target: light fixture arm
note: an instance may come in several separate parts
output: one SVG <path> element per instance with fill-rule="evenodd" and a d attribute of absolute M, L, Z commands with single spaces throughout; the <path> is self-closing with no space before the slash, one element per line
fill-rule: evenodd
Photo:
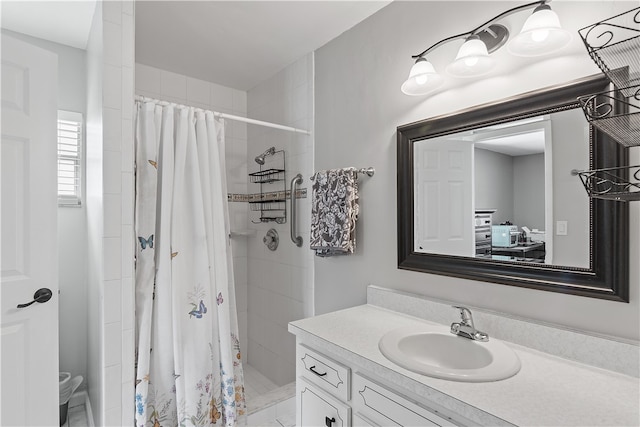
<path fill-rule="evenodd" d="M 429 52 L 437 47 L 450 41 L 471 36 L 484 29 L 497 20 L 503 17 L 519 11 L 543 5 L 549 2 L 551 0 L 541 0 L 518 6 L 501 13 L 488 21 L 470 31 L 445 38 L 432 45 L 419 54 L 411 56 L 414 59 L 421 58 Z"/>

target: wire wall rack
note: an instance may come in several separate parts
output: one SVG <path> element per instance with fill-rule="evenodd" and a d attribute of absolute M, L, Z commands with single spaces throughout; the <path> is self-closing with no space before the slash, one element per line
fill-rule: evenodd
<path fill-rule="evenodd" d="M 583 28 L 578 31 L 588 53 L 592 59 L 613 84 L 613 89 L 600 93 L 578 97 L 580 104 L 588 122 L 610 136 L 624 147 L 640 146 L 640 6 Z M 572 174 L 579 177 L 589 197 L 599 199 L 618 201 L 640 201 L 640 165 L 615 167 L 585 171 L 573 170 Z"/>
<path fill-rule="evenodd" d="M 618 201 L 636 201 L 640 200 L 640 165 L 630 166 L 608 168 L 586 171 L 573 170 L 571 175 L 578 175 L 583 185 L 589 196 L 593 198 Z"/>
<path fill-rule="evenodd" d="M 284 181 L 285 177 L 285 169 L 275 169 L 271 169 L 261 170 L 262 171 L 251 173 L 249 175 L 251 183 L 273 183 L 279 181 Z"/>
<path fill-rule="evenodd" d="M 579 98 L 584 114 L 589 122 L 612 137 L 624 147 L 640 146 L 640 6 L 578 30 L 578 32 L 590 56 L 596 64 L 615 85 L 613 90 Z"/>
<path fill-rule="evenodd" d="M 249 201 L 250 211 L 270 212 L 275 211 L 282 211 L 286 209 L 285 202 L 286 204 L 286 200 L 280 199 L 275 200 L 261 201 Z"/>
<path fill-rule="evenodd" d="M 626 147 L 640 146 L 640 85 L 617 89 L 590 95 L 583 96 L 578 98 L 588 122 L 592 124 L 615 139 L 620 144 Z"/>
<path fill-rule="evenodd" d="M 625 12 L 614 16 L 581 29 L 578 32 L 591 58 L 618 88 L 632 86 L 640 83 L 640 6 Z"/>

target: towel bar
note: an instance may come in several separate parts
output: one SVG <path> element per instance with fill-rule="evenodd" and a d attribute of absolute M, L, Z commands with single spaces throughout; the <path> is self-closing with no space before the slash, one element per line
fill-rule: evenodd
<path fill-rule="evenodd" d="M 358 174 L 365 174 L 369 177 L 372 177 L 375 173 L 375 169 L 372 167 L 365 168 L 361 168 L 357 169 L 352 167 L 351 169 Z M 315 174 L 309 178 L 313 181 L 314 179 L 315 181 Z"/>

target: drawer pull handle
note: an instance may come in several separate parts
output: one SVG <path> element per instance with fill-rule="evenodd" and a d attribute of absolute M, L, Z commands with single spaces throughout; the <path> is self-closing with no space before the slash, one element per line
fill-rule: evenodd
<path fill-rule="evenodd" d="M 326 427 L 331 427 L 334 422 L 335 424 L 335 417 L 332 417 L 331 419 L 327 417 L 325 417 L 325 423 Z"/>
<path fill-rule="evenodd" d="M 320 373 L 314 369 L 317 367 L 314 365 L 309 368 L 309 370 L 318 376 L 322 377 L 327 375 L 327 372 L 323 373 Z"/>

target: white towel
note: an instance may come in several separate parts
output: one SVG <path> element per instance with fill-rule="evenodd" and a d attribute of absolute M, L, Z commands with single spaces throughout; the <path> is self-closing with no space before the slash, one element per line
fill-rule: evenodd
<path fill-rule="evenodd" d="M 313 185 L 310 248 L 315 251 L 317 256 L 349 255 L 354 252 L 356 243 L 355 236 L 356 221 L 359 213 L 357 177 L 354 168 L 320 171 L 315 174 L 315 181 Z"/>

